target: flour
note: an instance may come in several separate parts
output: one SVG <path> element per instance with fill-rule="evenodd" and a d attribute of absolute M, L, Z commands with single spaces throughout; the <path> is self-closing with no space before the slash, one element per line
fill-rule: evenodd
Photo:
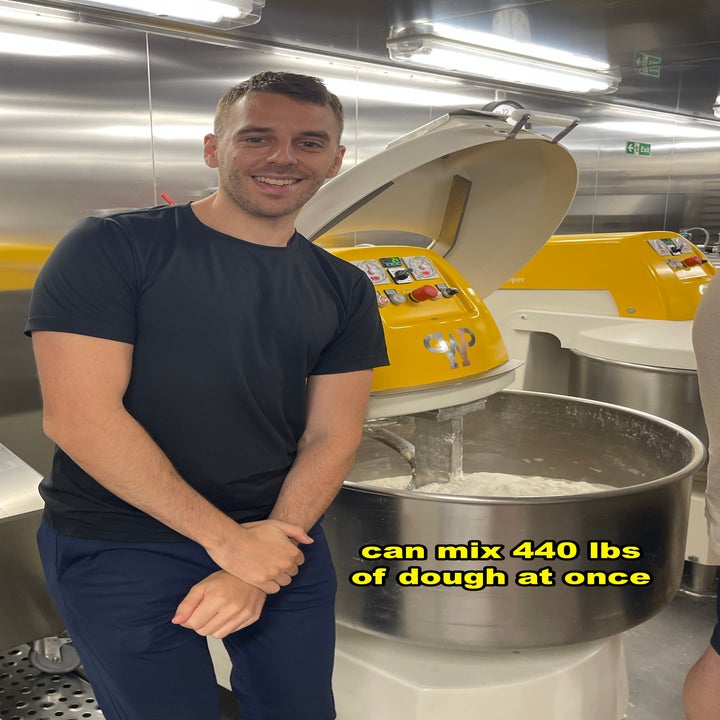
<path fill-rule="evenodd" d="M 503 473 L 478 472 L 463 475 L 447 483 L 437 482 L 427 484 L 414 491 L 425 493 L 468 496 L 521 497 L 535 497 L 584 494 L 618 489 L 610 485 L 580 481 L 573 481 L 537 476 L 512 475 Z M 402 476 L 365 481 L 363 485 L 394 489 L 409 490 L 410 477 Z"/>

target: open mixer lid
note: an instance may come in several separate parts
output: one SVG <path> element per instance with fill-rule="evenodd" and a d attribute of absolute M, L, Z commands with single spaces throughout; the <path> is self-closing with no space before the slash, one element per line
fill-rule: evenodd
<path fill-rule="evenodd" d="M 452 413 L 511 384 L 518 362 L 509 359 L 500 331 L 482 300 L 522 266 L 547 240 L 564 216 L 575 192 L 577 176 L 575 164 L 567 151 L 549 139 L 521 130 L 525 116 L 512 127 L 504 116 L 466 111 L 444 116 L 391 143 L 387 149 L 341 174 L 326 184 L 304 208 L 296 223 L 299 231 L 346 260 L 362 267 L 374 285 L 391 363 L 375 370 L 367 418 L 379 418 L 447 409 Z M 543 121 L 570 127 L 575 119 L 542 116 Z"/>
<path fill-rule="evenodd" d="M 391 244 L 410 244 L 397 241 L 397 232 L 431 238 L 430 247 L 459 268 L 482 299 L 511 277 L 550 237 L 564 217 L 572 201 L 577 183 L 577 168 L 567 149 L 532 131 L 514 129 L 503 115 L 469 111 L 461 111 L 443 116 L 392 142 L 385 150 L 348 169 L 325 184 L 304 207 L 297 221 L 297 229 L 309 238 L 344 236 L 346 245 L 354 245 L 353 234 L 373 232 L 380 238 L 384 232 L 395 237 Z M 532 122 L 570 126 L 576 119 L 528 113 Z M 366 242 L 360 234 L 357 242 Z"/>

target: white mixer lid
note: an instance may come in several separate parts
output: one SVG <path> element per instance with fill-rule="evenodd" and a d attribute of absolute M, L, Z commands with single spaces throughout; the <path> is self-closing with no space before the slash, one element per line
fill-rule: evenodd
<path fill-rule="evenodd" d="M 312 241 L 322 235 L 349 236 L 349 245 L 368 241 L 356 233 L 388 234 L 387 241 L 375 240 L 375 244 L 412 244 L 396 240 L 399 233 L 425 236 L 435 241 L 430 247 L 446 257 L 464 275 L 481 298 L 488 296 L 521 268 L 555 231 L 572 203 L 577 183 L 577 168 L 567 149 L 536 133 L 522 130 L 513 138 L 513 129 L 503 117 L 492 113 L 461 111 L 443 116 L 392 142 L 386 149 L 329 180 L 305 206 L 297 220 L 297 229 Z"/>
<path fill-rule="evenodd" d="M 674 321 L 647 319 L 617 318 L 615 323 L 597 327 L 589 327 L 578 332 L 571 349 L 581 354 L 614 362 L 671 369 L 684 369 L 690 371 L 698 371 L 692 340 L 693 320 Z"/>

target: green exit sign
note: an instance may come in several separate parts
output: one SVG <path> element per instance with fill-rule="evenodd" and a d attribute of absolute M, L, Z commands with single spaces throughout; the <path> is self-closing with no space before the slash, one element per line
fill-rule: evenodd
<path fill-rule="evenodd" d="M 645 156 L 651 156 L 651 145 L 648 143 L 644 143 L 632 141 L 628 141 L 626 144 L 626 154 L 630 155 Z"/>
<path fill-rule="evenodd" d="M 634 57 L 634 65 L 635 71 L 639 74 L 654 77 L 660 77 L 662 60 L 660 56 L 655 56 L 642 52 L 635 52 Z"/>

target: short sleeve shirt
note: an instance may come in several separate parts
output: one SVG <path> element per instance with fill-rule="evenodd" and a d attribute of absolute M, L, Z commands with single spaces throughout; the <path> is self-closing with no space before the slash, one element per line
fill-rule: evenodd
<path fill-rule="evenodd" d="M 342 373 L 384 365 L 388 362 L 374 288 L 361 270 L 295 234 L 286 247 L 257 245 L 213 230 L 198 220 L 189 204 L 126 212 L 80 222 L 59 242 L 38 276 L 31 300 L 26 332 L 45 330 L 89 335 L 133 345 L 132 371 L 123 404 L 162 449 L 185 480 L 218 507 L 240 521 L 264 518 L 270 511 L 295 454 L 305 423 L 307 378 L 312 375 Z M 40 483 L 48 520 L 60 531 L 70 535 L 112 540 L 165 541 L 181 539 L 175 532 L 110 493 L 57 448 L 50 474 Z"/>

